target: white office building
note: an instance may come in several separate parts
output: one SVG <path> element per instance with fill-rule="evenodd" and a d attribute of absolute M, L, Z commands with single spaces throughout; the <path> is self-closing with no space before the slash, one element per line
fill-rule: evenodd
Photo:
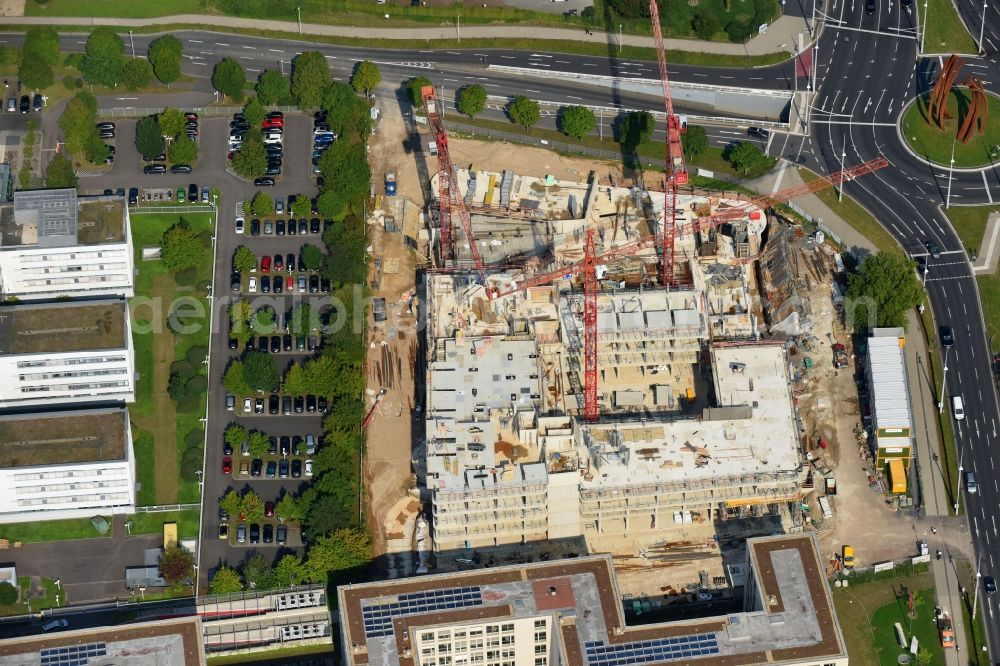
<path fill-rule="evenodd" d="M 134 513 L 136 476 L 135 463 L 127 409 L 112 408 L 30 414 L 0 415 L 0 523 L 76 518 L 122 513 Z"/>
<path fill-rule="evenodd" d="M 133 402 L 135 393 L 134 351 L 127 305 L 124 299 L 103 299 L 90 301 L 10 305 L 0 307 L 0 378 L 0 409 L 12 410 L 24 407 L 89 403 Z"/>
<path fill-rule="evenodd" d="M 78 198 L 75 189 L 16 191 L 13 203 L 0 204 L 0 295 L 5 299 L 16 298 L 21 301 L 54 299 L 61 297 L 132 297 L 134 293 L 134 258 L 126 198 L 119 196 L 102 196 Z"/>

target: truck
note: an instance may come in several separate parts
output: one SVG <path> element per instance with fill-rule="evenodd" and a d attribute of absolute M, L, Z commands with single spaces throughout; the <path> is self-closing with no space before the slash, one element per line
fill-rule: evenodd
<path fill-rule="evenodd" d="M 396 193 L 396 177 L 394 172 L 388 172 L 384 174 L 385 194 L 387 196 L 394 196 Z"/>
<path fill-rule="evenodd" d="M 845 545 L 843 548 L 843 567 L 848 570 L 852 570 L 855 565 L 855 555 L 853 546 Z"/>
<path fill-rule="evenodd" d="M 954 648 L 956 644 L 952 621 L 949 612 L 944 609 L 938 608 L 936 620 L 941 644 L 943 648 Z"/>
<path fill-rule="evenodd" d="M 833 364 L 835 368 L 844 368 L 848 366 L 848 355 L 845 346 L 842 344 L 838 343 L 833 345 Z"/>

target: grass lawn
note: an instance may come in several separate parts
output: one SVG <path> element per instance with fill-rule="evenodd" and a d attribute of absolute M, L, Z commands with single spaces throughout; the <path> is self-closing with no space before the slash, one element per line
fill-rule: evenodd
<path fill-rule="evenodd" d="M 986 644 L 986 636 L 983 617 L 985 612 L 986 603 L 980 590 L 979 599 L 980 608 L 974 621 L 971 616 L 972 604 L 974 597 L 975 576 L 973 563 L 966 561 L 956 561 L 956 566 L 961 584 L 966 587 L 968 594 L 962 606 L 963 626 L 965 630 L 964 643 L 959 638 L 959 646 L 968 656 L 968 663 L 976 665 L 989 666 L 993 663 L 988 659 L 988 653 L 983 652 L 983 648 Z"/>
<path fill-rule="evenodd" d="M 208 213 L 164 213 L 137 214 L 133 212 L 132 233 L 138 274 L 136 278 L 136 298 L 131 301 L 137 370 L 140 374 L 135 405 L 130 410 L 135 429 L 137 467 L 143 485 L 140 494 L 140 504 L 165 504 L 195 502 L 199 500 L 197 478 L 185 479 L 180 472 L 181 458 L 188 447 L 184 440 L 188 433 L 204 429 L 199 419 L 204 415 L 204 395 L 195 409 L 180 411 L 165 392 L 171 364 L 184 356 L 194 346 L 208 347 L 209 302 L 199 284 L 212 279 L 212 262 L 206 249 L 206 260 L 201 263 L 193 286 L 179 286 L 169 271 L 158 261 L 142 261 L 142 247 L 158 245 L 164 231 L 183 218 L 199 233 L 212 232 L 212 216 Z M 176 298 L 193 297 L 205 314 L 193 333 L 174 334 L 166 323 Z M 204 366 L 198 366 L 197 373 L 205 374 Z M 139 331 L 137 328 L 151 328 L 152 332 Z M 151 489 L 144 483 L 151 480 Z"/>
<path fill-rule="evenodd" d="M 965 27 L 958 15 L 952 0 L 929 0 L 926 21 L 926 27 L 927 31 L 924 44 L 924 53 L 941 54 L 974 54 L 978 52 L 975 42 Z M 918 6 L 920 12 L 923 20 L 923 8 Z"/>
<path fill-rule="evenodd" d="M 25 542 L 38 542 L 71 539 L 98 538 L 103 537 L 92 525 L 89 518 L 49 521 L 41 521 L 25 523 L 15 523 L 0 525 L 0 537 L 5 538 L 12 542 L 18 541 Z"/>
<path fill-rule="evenodd" d="M 949 495 L 949 502 L 953 504 L 959 485 L 958 459 L 953 434 L 951 416 L 946 409 L 939 414 L 938 421 L 940 447 L 939 452 L 940 459 L 943 463 L 943 467 L 949 471 L 944 481 Z M 921 318 L 921 322 L 929 352 L 930 362 L 930 379 L 932 388 L 940 386 L 942 377 L 942 362 L 939 343 L 937 341 L 937 331 L 929 303 L 925 302 L 925 309 Z M 959 511 L 964 513 L 964 504 L 960 504 Z"/>
<path fill-rule="evenodd" d="M 66 604 L 65 595 L 61 592 L 52 579 L 42 577 L 41 582 L 44 596 L 28 596 L 30 591 L 30 576 L 18 576 L 18 584 L 20 591 L 20 599 L 17 603 L 6 606 L 0 606 L 0 616 L 8 617 L 26 614 L 29 610 L 25 600 L 29 598 L 31 611 L 36 612 Z M 59 594 L 59 602 L 57 603 L 57 594 Z"/>
<path fill-rule="evenodd" d="M 992 206 L 962 206 L 950 208 L 945 212 L 960 238 L 970 257 L 978 254 L 990 213 L 1000 211 L 1000 206 L 990 205 Z"/>
<path fill-rule="evenodd" d="M 130 517 L 131 525 L 131 534 L 161 534 L 164 523 L 173 522 L 177 523 L 179 537 L 184 538 L 198 537 L 201 512 L 195 508 L 190 510 L 148 513 L 144 512 L 137 513 Z"/>
<path fill-rule="evenodd" d="M 848 195 L 844 197 L 843 201 L 839 201 L 836 188 L 827 188 L 814 194 L 828 207 L 860 233 L 873 242 L 880 251 L 888 251 L 895 252 L 900 251 L 900 247 L 895 240 L 870 213 Z M 805 168 L 799 168 L 799 173 L 804 182 L 808 183 L 820 179 L 817 175 Z"/>
<path fill-rule="evenodd" d="M 207 663 L 211 666 L 222 666 L 233 664 L 268 663 L 295 656 L 318 654 L 333 654 L 333 647 L 332 642 L 330 645 L 324 644 L 311 645 L 258 652 L 247 654 L 241 654 L 213 657 L 207 657 Z"/>
<path fill-rule="evenodd" d="M 901 623 L 909 639 L 914 632 L 922 646 L 928 649 L 934 658 L 930 663 L 943 663 L 943 657 L 932 618 L 934 613 L 934 591 L 932 574 L 927 572 L 862 583 L 853 582 L 848 588 L 832 588 L 833 599 L 852 663 L 889 665 L 897 663 L 896 656 L 904 651 L 898 647 L 893 626 L 896 621 Z M 917 617 L 911 620 L 907 616 L 907 602 L 905 597 L 896 599 L 903 585 L 914 592 Z"/>
<path fill-rule="evenodd" d="M 948 99 L 948 109 L 952 118 L 944 120 L 944 129 L 939 129 L 935 124 L 927 122 L 928 94 L 919 98 L 905 111 L 901 130 L 910 147 L 919 154 L 936 163 L 947 166 L 950 162 L 953 148 L 956 167 L 974 167 L 991 164 L 989 153 L 991 147 L 1000 144 L 1000 98 L 987 94 L 988 109 L 983 134 L 974 133 L 966 144 L 955 140 L 958 130 L 964 121 L 971 95 L 967 88 L 952 89 Z"/>

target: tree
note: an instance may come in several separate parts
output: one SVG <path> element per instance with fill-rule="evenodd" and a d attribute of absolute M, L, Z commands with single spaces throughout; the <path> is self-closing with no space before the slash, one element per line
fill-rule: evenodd
<path fill-rule="evenodd" d="M 343 219 L 352 208 L 360 212 L 362 202 L 368 195 L 371 184 L 371 173 L 367 158 L 364 142 L 352 142 L 341 140 L 333 143 L 320 158 L 319 167 L 325 181 L 325 186 L 317 205 L 321 212 L 338 221 Z M 322 200 L 322 195 L 332 191 L 326 202 Z"/>
<path fill-rule="evenodd" d="M 91 83 L 112 88 L 122 81 L 124 74 L 124 42 L 110 26 L 102 26 L 94 29 L 87 40 L 81 69 L 84 79 Z"/>
<path fill-rule="evenodd" d="M 305 566 L 307 575 L 312 582 L 326 582 L 331 573 L 354 569 L 367 565 L 373 559 L 370 539 L 364 531 L 356 528 L 338 529 L 328 536 L 320 536 L 314 541 L 309 550 L 309 556 Z"/>
<path fill-rule="evenodd" d="M 275 512 L 276 516 L 285 521 L 290 521 L 301 520 L 302 516 L 302 505 L 290 494 L 286 492 L 275 505 Z"/>
<path fill-rule="evenodd" d="M 331 494 L 320 494 L 310 506 L 303 521 L 312 534 L 326 534 L 339 529 L 352 526 L 354 522 L 354 511 L 342 498 Z"/>
<path fill-rule="evenodd" d="M 239 573 L 232 568 L 226 565 L 222 565 L 215 571 L 210 582 L 211 593 L 215 595 L 229 594 L 239 592 L 243 590 L 243 586 Z"/>
<path fill-rule="evenodd" d="M 457 102 L 458 110 L 465 115 L 473 118 L 484 110 L 487 99 L 487 94 L 485 88 L 479 84 L 473 84 L 464 87 L 459 90 Z"/>
<path fill-rule="evenodd" d="M 286 394 L 294 396 L 306 395 L 307 391 L 304 367 L 298 364 L 293 364 L 288 369 L 285 375 L 283 383 L 283 389 Z"/>
<path fill-rule="evenodd" d="M 275 312 L 271 306 L 265 306 L 258 309 L 254 314 L 250 323 L 252 330 L 259 334 L 266 334 L 273 333 L 275 329 Z"/>
<path fill-rule="evenodd" d="M 421 89 L 426 86 L 433 86 L 432 82 L 425 76 L 418 76 L 409 80 L 406 84 L 409 94 L 410 100 L 414 107 L 420 108 L 423 106 L 423 102 Z"/>
<path fill-rule="evenodd" d="M 254 196 L 251 202 L 250 208 L 253 215 L 264 216 L 273 215 L 275 211 L 274 200 L 270 195 L 264 192 L 258 191 Z"/>
<path fill-rule="evenodd" d="M 177 545 L 172 545 L 164 550 L 160 556 L 158 569 L 160 574 L 169 585 L 176 585 L 193 578 L 194 568 L 194 558 L 191 552 Z"/>
<path fill-rule="evenodd" d="M 145 116 L 138 121 L 136 125 L 136 146 L 140 154 L 145 157 L 152 157 L 162 153 L 164 148 L 164 142 L 162 129 L 154 116 Z"/>
<path fill-rule="evenodd" d="M 860 333 L 875 327 L 906 327 L 906 312 L 916 306 L 922 301 L 923 291 L 915 273 L 916 264 L 906 256 L 890 252 L 880 252 L 864 259 L 858 272 L 850 275 L 845 306 L 848 326 L 853 326 L 854 330 Z"/>
<path fill-rule="evenodd" d="M 269 562 L 263 555 L 258 552 L 248 557 L 241 568 L 243 576 L 250 588 L 263 590 L 272 589 L 275 585 L 275 579 L 274 572 Z"/>
<path fill-rule="evenodd" d="M 271 391 L 277 388 L 279 384 L 280 376 L 274 356 L 267 353 L 254 351 L 247 354 L 244 360 L 244 375 L 248 386 L 255 391 Z"/>
<path fill-rule="evenodd" d="M 233 157 L 232 166 L 236 173 L 247 179 L 253 179 L 264 175 L 267 167 L 267 152 L 259 131 L 251 130 L 241 147 Z"/>
<path fill-rule="evenodd" d="M 324 91 L 330 83 L 331 77 L 328 62 L 322 53 L 314 51 L 308 51 L 300 54 L 294 59 L 292 67 L 291 92 L 295 98 L 300 109 L 313 109 L 319 106 Z"/>
<path fill-rule="evenodd" d="M 745 176 L 752 170 L 760 167 L 764 162 L 766 158 L 759 148 L 752 143 L 746 141 L 743 141 L 728 150 L 727 157 L 734 169 L 743 172 Z"/>
<path fill-rule="evenodd" d="M 213 72 L 212 81 L 213 86 L 216 90 L 237 102 L 242 101 L 246 78 L 243 68 L 238 61 L 232 58 L 225 58 L 216 65 Z"/>
<path fill-rule="evenodd" d="M 350 223 L 335 225 L 324 234 L 324 239 L 329 251 L 323 270 L 323 275 L 339 286 L 345 284 L 359 284 L 363 282 L 367 273 L 367 240 L 365 236 L 363 227 L 357 220 Z"/>
<path fill-rule="evenodd" d="M 57 153 L 49 163 L 47 167 L 45 176 L 47 188 L 76 188 L 78 183 L 77 177 L 74 171 L 72 163 L 61 153 Z"/>
<path fill-rule="evenodd" d="M 138 90 L 148 86 L 153 74 L 152 68 L 150 64 L 146 59 L 140 58 L 129 58 L 124 61 L 123 75 L 122 80 L 124 86 L 129 90 Z"/>
<path fill-rule="evenodd" d="M 699 11 L 694 16 L 691 21 L 692 30 L 699 39 L 705 40 L 709 40 L 720 30 L 720 23 L 715 14 L 707 11 Z"/>
<path fill-rule="evenodd" d="M 99 133 L 95 126 L 97 102 L 93 95 L 86 91 L 82 91 L 74 96 L 67 104 L 59 119 L 59 126 L 63 133 L 67 151 L 71 154 L 81 154 L 94 138 L 103 146 L 103 142 L 99 139 Z"/>
<path fill-rule="evenodd" d="M 375 64 L 367 59 L 356 64 L 351 79 L 351 84 L 354 89 L 359 92 L 363 92 L 367 95 L 378 86 L 381 81 L 381 73 Z"/>
<path fill-rule="evenodd" d="M 249 441 L 249 447 L 251 455 L 258 457 L 263 456 L 269 449 L 269 439 L 267 435 L 257 430 L 250 432 Z"/>
<path fill-rule="evenodd" d="M 17 602 L 19 595 L 18 589 L 13 585 L 6 581 L 0 582 L 0 606 L 9 606 Z"/>
<path fill-rule="evenodd" d="M 596 127 L 596 119 L 594 114 L 589 108 L 581 106 L 570 106 L 563 109 L 559 118 L 560 130 L 566 135 L 577 139 L 581 139 L 592 132 Z"/>
<path fill-rule="evenodd" d="M 289 206 L 290 212 L 293 216 L 301 218 L 309 216 L 311 213 L 311 203 L 309 198 L 303 194 L 293 195 L 292 203 Z"/>
<path fill-rule="evenodd" d="M 198 146 L 196 142 L 185 135 L 180 135 L 170 145 L 168 153 L 171 161 L 177 164 L 182 164 L 191 165 L 198 159 Z"/>
<path fill-rule="evenodd" d="M 245 516 L 247 521 L 251 522 L 255 522 L 259 520 L 263 517 L 264 510 L 263 503 L 258 495 L 254 491 L 249 491 L 241 497 L 241 506 L 240 511 L 241 515 Z"/>
<path fill-rule="evenodd" d="M 235 449 L 239 449 L 248 438 L 248 431 L 244 426 L 237 424 L 231 424 L 224 430 L 224 441 Z"/>
<path fill-rule="evenodd" d="M 325 255 L 321 249 L 314 244 L 306 243 L 301 247 L 300 254 L 303 263 L 308 270 L 312 271 L 319 270 L 323 263 Z"/>
<path fill-rule="evenodd" d="M 167 107 L 156 116 L 157 121 L 164 136 L 175 137 L 183 133 L 186 121 L 183 112 L 175 108 Z"/>
<path fill-rule="evenodd" d="M 205 247 L 199 235 L 189 227 L 186 221 L 182 218 L 180 222 L 173 225 L 163 234 L 160 245 L 161 249 L 161 262 L 171 271 L 179 271 L 189 267 L 195 267 L 202 263 L 205 253 Z"/>
<path fill-rule="evenodd" d="M 246 299 L 241 298 L 233 303 L 229 306 L 230 326 L 231 336 L 244 343 L 249 338 L 250 334 L 248 323 L 251 312 L 251 307 Z"/>
<path fill-rule="evenodd" d="M 28 29 L 25 34 L 22 51 L 22 61 L 34 59 L 40 60 L 51 66 L 57 64 L 60 58 L 59 36 L 56 30 L 51 26 L 36 26 Z"/>
<path fill-rule="evenodd" d="M 513 122 L 522 126 L 526 130 L 535 125 L 540 119 L 540 109 L 538 103 L 535 101 L 523 96 L 517 96 L 507 105 L 507 111 L 512 121 Z"/>
<path fill-rule="evenodd" d="M 241 245 L 236 248 L 233 257 L 233 266 L 235 270 L 242 273 L 249 272 L 255 267 L 257 262 L 255 254 L 247 246 Z"/>
<path fill-rule="evenodd" d="M 229 393 L 238 396 L 245 396 L 252 392 L 245 375 L 245 368 L 243 362 L 239 361 L 233 361 L 227 369 L 223 379 L 223 385 Z M 249 335 L 247 332 L 247 339 Z"/>
<path fill-rule="evenodd" d="M 276 587 L 281 588 L 285 588 L 301 584 L 304 580 L 305 572 L 301 558 L 294 554 L 289 553 L 284 555 L 277 563 L 273 569 L 273 576 Z"/>
<path fill-rule="evenodd" d="M 317 207 L 320 213 L 325 217 L 338 221 L 343 220 L 347 213 L 347 205 L 337 193 L 331 190 L 323 190 L 317 198 Z"/>
<path fill-rule="evenodd" d="M 253 97 L 246 104 L 243 111 L 245 119 L 248 125 L 253 128 L 260 128 L 266 115 L 265 109 L 259 98 Z"/>
<path fill-rule="evenodd" d="M 276 104 L 290 95 L 290 84 L 287 78 L 281 74 L 278 70 L 269 69 L 264 71 L 258 79 L 255 89 L 257 96 L 263 104 L 268 105 Z"/>
<path fill-rule="evenodd" d="M 18 77 L 27 88 L 36 90 L 40 90 L 48 87 L 52 85 L 54 81 L 54 77 L 52 65 L 39 58 L 26 54 L 19 65 L 18 72 Z"/>
<path fill-rule="evenodd" d="M 242 499 L 239 493 L 234 490 L 229 490 L 219 501 L 219 507 L 233 520 L 237 518 L 242 508 Z"/>
<path fill-rule="evenodd" d="M 87 160 L 94 164 L 101 164 L 105 163 L 110 153 L 110 148 L 100 137 L 95 127 L 92 127 L 90 133 L 88 134 L 84 148 L 84 154 Z"/>
<path fill-rule="evenodd" d="M 633 111 L 626 114 L 621 123 L 619 134 L 619 142 L 625 147 L 634 150 L 639 146 L 649 141 L 652 136 L 654 125 L 654 118 L 648 111 Z"/>
<path fill-rule="evenodd" d="M 689 125 L 683 140 L 683 149 L 685 156 L 690 159 L 698 156 L 708 148 L 708 137 L 705 128 L 700 126 Z"/>
<path fill-rule="evenodd" d="M 180 40 L 172 35 L 164 35 L 151 42 L 148 51 L 148 59 L 151 64 L 154 73 L 158 80 L 165 84 L 169 84 L 179 79 L 181 75 L 181 65 L 183 46 Z"/>

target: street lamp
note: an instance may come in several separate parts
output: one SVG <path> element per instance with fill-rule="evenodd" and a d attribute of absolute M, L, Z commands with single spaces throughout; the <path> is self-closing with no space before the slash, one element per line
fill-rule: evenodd
<path fill-rule="evenodd" d="M 298 27 L 298 31 L 301 36 L 302 33 L 301 10 L 301 6 L 297 6 L 297 15 Z"/>
<path fill-rule="evenodd" d="M 921 39 L 920 50 L 922 54 L 925 49 L 925 45 L 927 13 L 928 9 L 928 0 L 924 0 L 924 19 L 922 23 L 923 29 L 921 33 Z"/>
<path fill-rule="evenodd" d="M 947 362 L 950 347 L 946 347 L 945 359 L 944 360 L 942 382 L 940 396 L 938 403 L 939 410 L 939 414 L 943 412 L 943 407 L 944 403 L 943 401 L 948 367 Z"/>
<path fill-rule="evenodd" d="M 132 35 L 132 30 L 129 30 L 129 34 L 131 49 L 133 60 L 135 57 L 135 52 L 134 43 Z"/>
<path fill-rule="evenodd" d="M 983 46 L 984 31 L 985 25 L 985 20 L 987 9 L 987 4 L 986 0 L 984 0 L 981 27 L 979 38 L 979 50 L 985 54 L 985 50 Z"/>
<path fill-rule="evenodd" d="M 843 140 L 841 156 L 841 171 L 843 171 L 845 167 L 846 155 L 846 135 L 844 135 Z M 841 181 L 839 191 L 838 198 L 838 202 L 842 202 L 842 198 L 846 182 L 846 178 Z"/>
<path fill-rule="evenodd" d="M 958 480 L 958 486 L 955 495 L 955 502 L 953 506 L 956 516 L 959 512 L 961 492 L 961 481 L 963 473 L 963 467 L 962 463 L 963 453 L 960 449 L 960 457 L 958 469 L 959 473 Z"/>
<path fill-rule="evenodd" d="M 953 177 L 953 171 L 955 159 L 954 155 L 957 138 L 953 140 L 953 144 L 950 161 L 948 189 L 946 199 L 946 209 L 950 209 L 950 200 Z"/>
<path fill-rule="evenodd" d="M 622 51 L 623 28 L 623 24 L 620 23 L 619 28 L 619 38 L 618 42 L 619 50 L 619 55 L 621 55 Z"/>

